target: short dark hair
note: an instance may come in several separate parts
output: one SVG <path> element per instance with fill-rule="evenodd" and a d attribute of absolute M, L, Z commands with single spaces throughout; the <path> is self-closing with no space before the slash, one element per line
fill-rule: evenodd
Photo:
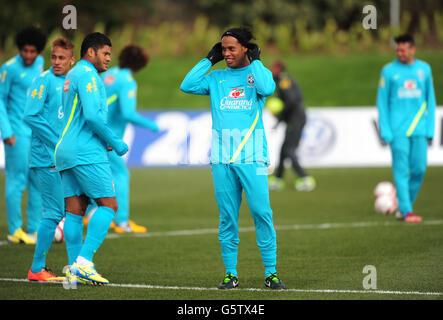
<path fill-rule="evenodd" d="M 221 38 L 225 36 L 232 36 L 236 38 L 242 45 L 246 47 L 250 40 L 255 39 L 250 28 L 246 27 L 234 27 L 236 28 L 231 28 L 224 32 Z"/>
<path fill-rule="evenodd" d="M 42 52 L 47 42 L 47 38 L 46 34 L 36 27 L 31 26 L 23 29 L 17 33 L 15 39 L 15 43 L 20 51 L 25 45 L 31 45 L 35 46 L 38 52 Z"/>
<path fill-rule="evenodd" d="M 394 38 L 395 43 L 408 43 L 412 46 L 415 46 L 415 42 L 413 37 L 409 34 L 402 34 L 404 35 L 400 35 Z"/>
<path fill-rule="evenodd" d="M 119 68 L 128 68 L 135 72 L 140 70 L 145 67 L 148 63 L 150 58 L 148 54 L 145 49 L 137 45 L 133 44 L 129 44 L 124 47 L 121 51 L 119 55 Z"/>
<path fill-rule="evenodd" d="M 74 56 L 74 46 L 72 42 L 68 39 L 60 37 L 58 37 L 51 43 L 52 47 L 57 47 L 57 46 L 70 51 Z"/>
<path fill-rule="evenodd" d="M 93 48 L 96 53 L 98 51 L 97 50 L 102 48 L 107 45 L 111 47 L 112 47 L 112 44 L 110 40 L 107 36 L 103 34 L 98 32 L 94 32 L 87 35 L 84 39 L 81 45 L 81 49 L 80 56 L 83 58 L 89 48 Z"/>

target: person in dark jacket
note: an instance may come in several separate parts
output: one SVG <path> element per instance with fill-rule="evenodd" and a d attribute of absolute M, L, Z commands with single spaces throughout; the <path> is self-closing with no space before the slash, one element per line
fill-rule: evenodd
<path fill-rule="evenodd" d="M 282 190 L 284 187 L 283 173 L 284 175 L 284 161 L 288 158 L 291 160 L 292 166 L 298 177 L 295 182 L 295 188 L 299 191 L 311 191 L 316 187 L 315 179 L 307 174 L 306 170 L 301 166 L 298 160 L 296 152 L 300 141 L 303 129 L 306 123 L 306 115 L 303 103 L 303 96 L 299 86 L 289 74 L 285 70 L 285 65 L 283 61 L 277 60 L 272 64 L 271 69 L 276 86 L 276 94 L 278 98 L 282 100 L 284 106 L 282 110 L 277 114 L 278 122 L 285 122 L 287 126 L 285 134 L 285 138 L 281 148 L 279 163 L 275 175 L 270 178 L 269 184 L 271 190 Z"/>

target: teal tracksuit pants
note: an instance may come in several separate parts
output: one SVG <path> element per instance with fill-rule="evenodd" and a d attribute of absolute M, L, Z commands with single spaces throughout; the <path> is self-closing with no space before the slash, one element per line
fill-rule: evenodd
<path fill-rule="evenodd" d="M 404 215 L 410 212 L 413 212 L 413 205 L 420 189 L 426 169 L 428 144 L 426 137 L 415 136 L 411 137 L 406 137 L 396 138 L 391 142 L 392 166 L 394 181 L 396 188 L 399 211 Z"/>
<path fill-rule="evenodd" d="M 12 234 L 18 229 L 22 227 L 22 219 L 21 200 L 26 188 L 28 188 L 27 215 L 27 232 L 31 234 L 37 231 L 42 214 L 42 201 L 38 186 L 38 180 L 35 174 L 29 168 L 29 159 L 31 138 L 24 136 L 16 136 L 16 142 L 14 146 L 5 145 L 5 173 L 6 177 L 5 190 L 6 209 L 9 233 Z"/>
<path fill-rule="evenodd" d="M 273 213 L 270 206 L 268 180 L 265 166 L 257 163 L 252 164 L 212 164 L 212 172 L 215 195 L 220 215 L 219 232 L 218 236 L 221 247 L 221 252 L 223 260 L 227 273 L 237 274 L 237 256 L 239 240 L 239 227 L 238 223 L 239 211 L 242 199 L 242 191 L 244 190 L 247 202 L 254 221 L 256 232 L 257 242 L 265 269 L 265 276 L 275 272 L 277 244 L 276 243 L 276 233 L 273 224 Z"/>

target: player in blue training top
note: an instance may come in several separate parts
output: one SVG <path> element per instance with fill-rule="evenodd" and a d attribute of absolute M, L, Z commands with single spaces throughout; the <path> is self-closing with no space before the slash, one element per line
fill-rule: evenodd
<path fill-rule="evenodd" d="M 231 28 L 223 34 L 220 42 L 213 47 L 206 58 L 200 61 L 186 76 L 181 85 L 181 90 L 188 93 L 210 96 L 212 120 L 212 142 L 211 159 L 213 180 L 216 200 L 220 214 L 219 239 L 223 261 L 226 269 L 225 276 L 218 289 L 232 289 L 238 285 L 237 265 L 238 239 L 238 218 L 243 189 L 254 221 L 257 235 L 257 242 L 265 269 L 265 285 L 273 289 L 282 289 L 286 287 L 276 274 L 276 259 L 277 245 L 270 204 L 267 174 L 269 158 L 262 117 L 262 112 L 266 97 L 272 95 L 275 89 L 275 84 L 271 72 L 260 62 L 260 48 L 255 44 L 250 42 L 254 35 L 246 28 Z M 208 72 L 214 64 L 225 59 L 228 69 Z"/>
<path fill-rule="evenodd" d="M 124 133 L 128 123 L 143 127 L 150 130 L 158 131 L 158 127 L 156 123 L 138 114 L 136 110 L 137 102 L 137 83 L 133 77 L 133 74 L 144 68 L 149 61 L 149 57 L 144 49 L 136 45 L 126 45 L 119 54 L 119 61 L 118 66 L 112 68 L 102 74 L 102 78 L 105 85 L 108 101 L 108 124 L 113 131 L 119 138 L 123 138 Z M 116 214 L 114 230 L 118 233 L 132 232 L 135 233 L 142 233 L 148 231 L 145 227 L 137 224 L 133 221 L 129 219 L 129 198 L 130 176 L 129 171 L 126 166 L 124 159 L 113 151 L 109 153 L 109 159 L 114 180 L 118 205 L 118 210 Z"/>
<path fill-rule="evenodd" d="M 38 28 L 28 27 L 16 34 L 16 44 L 19 50 L 19 54 L 9 60 L 0 67 L 0 131 L 4 142 L 5 156 L 5 170 L 6 176 L 5 193 L 6 209 L 9 233 L 7 239 L 13 243 L 35 244 L 37 231 L 42 213 L 41 195 L 38 191 L 36 178 L 33 173 L 29 171 L 29 157 L 31 138 L 31 130 L 23 121 L 24 108 L 26 103 L 27 92 L 33 81 L 43 70 L 44 58 L 38 54 L 44 49 L 47 38 Z M 27 218 L 27 234 L 23 231 L 22 224 L 21 199 L 26 187 L 28 187 Z"/>
<path fill-rule="evenodd" d="M 37 240 L 32 265 L 28 273 L 28 280 L 45 281 L 60 281 L 64 279 L 58 277 L 46 267 L 46 257 L 53 241 L 55 231 L 57 226 L 64 216 L 64 204 L 63 187 L 59 172 L 55 170 L 54 157 L 54 150 L 59 138 L 61 130 L 63 114 L 62 107 L 62 98 L 63 86 L 66 75 L 75 61 L 73 45 L 68 39 L 58 38 L 52 42 L 51 57 L 51 68 L 43 73 L 35 79 L 29 91 L 25 111 L 24 119 L 32 131 L 30 168 L 37 177 L 42 198 L 43 212 L 37 235 Z M 68 249 L 70 232 L 65 227 L 66 243 Z"/>
<path fill-rule="evenodd" d="M 54 152 L 56 169 L 61 172 L 65 202 L 66 216 L 70 216 L 79 220 L 83 218 L 89 200 L 94 200 L 99 207 L 89 222 L 86 237 L 83 244 L 81 234 L 82 224 L 77 223 L 79 251 L 76 260 L 70 267 L 69 281 L 76 281 L 70 277 L 76 277 L 94 284 L 106 284 L 110 282 L 96 272 L 93 262 L 93 257 L 106 236 L 110 225 L 118 208 L 112 176 L 108 158 L 108 150 L 114 150 L 120 156 L 128 152 L 128 146 L 114 134 L 107 124 L 107 100 L 104 86 L 98 72 L 106 71 L 111 58 L 111 41 L 103 34 L 96 32 L 86 36 L 81 45 L 81 60 L 67 74 L 63 90 L 63 130 Z"/>
<path fill-rule="evenodd" d="M 433 84 L 431 68 L 426 62 L 413 58 L 417 48 L 411 35 L 403 35 L 395 38 L 397 59 L 385 66 L 382 71 L 377 93 L 377 106 L 379 113 L 379 122 L 381 137 L 385 142 L 390 144 L 392 159 L 392 167 L 394 182 L 396 187 L 399 210 L 396 215 L 397 219 L 410 223 L 421 222 L 422 218 L 416 215 L 413 210 L 413 205 L 421 186 L 426 169 L 428 142 L 434 138 L 435 114 L 436 103 Z"/>

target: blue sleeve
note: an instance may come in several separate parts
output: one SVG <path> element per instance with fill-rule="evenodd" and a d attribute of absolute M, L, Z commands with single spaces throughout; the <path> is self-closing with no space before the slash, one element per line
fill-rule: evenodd
<path fill-rule="evenodd" d="M 254 78 L 255 84 L 256 90 L 257 88 L 257 93 L 265 97 L 272 95 L 274 93 L 276 85 L 272 75 L 272 72 L 264 66 L 260 60 L 254 60 L 251 64 L 252 71 Z"/>
<path fill-rule="evenodd" d="M 11 126 L 7 112 L 7 102 L 13 76 L 11 70 L 4 65 L 0 70 L 0 130 L 3 140 L 8 138 L 12 136 L 13 132 Z"/>
<path fill-rule="evenodd" d="M 47 120 L 43 115 L 45 106 L 48 99 L 49 84 L 47 80 L 49 78 L 38 76 L 33 83 L 30 88 L 25 108 L 24 117 L 24 121 L 29 125 L 32 130 L 33 135 L 34 135 L 51 148 L 55 148 L 58 141 L 58 134 L 51 126 Z"/>
<path fill-rule="evenodd" d="M 136 97 L 137 91 L 137 87 L 136 82 L 132 81 L 130 82 L 126 82 L 121 88 L 118 99 L 120 103 L 121 113 L 125 120 L 139 126 L 155 131 L 159 130 L 158 126 L 155 122 L 143 117 L 137 113 L 136 109 L 137 101 Z"/>
<path fill-rule="evenodd" d="M 433 78 L 431 69 L 429 66 L 429 73 L 426 79 L 426 89 L 427 111 L 427 121 L 426 136 L 429 138 L 433 139 L 434 135 L 435 119 L 436 101 L 433 83 Z"/>
<path fill-rule="evenodd" d="M 210 59 L 205 58 L 192 68 L 190 72 L 186 76 L 181 85 L 180 88 L 183 92 L 199 95 L 209 95 L 209 82 L 205 74 L 209 71 L 212 66 Z"/>
<path fill-rule="evenodd" d="M 39 64 L 40 68 L 42 71 L 43 73 L 44 67 L 44 57 L 40 55 L 37 57 L 37 61 L 35 61 Z"/>
<path fill-rule="evenodd" d="M 390 112 L 389 107 L 389 94 L 390 86 L 388 74 L 386 68 L 383 68 L 379 82 L 377 94 L 377 107 L 379 114 L 379 121 L 380 133 L 381 137 L 384 141 L 388 143 L 392 142 L 393 136 L 392 131 L 390 126 L 389 113 Z"/>
<path fill-rule="evenodd" d="M 120 155 L 126 153 L 127 147 L 125 143 L 115 135 L 100 116 L 98 106 L 102 103 L 99 90 L 93 87 L 91 88 L 90 84 L 97 81 L 95 74 L 89 73 L 82 76 L 79 80 L 78 85 L 79 85 L 78 90 L 80 100 L 82 104 L 84 117 L 91 129 L 106 145 L 111 147 Z"/>

